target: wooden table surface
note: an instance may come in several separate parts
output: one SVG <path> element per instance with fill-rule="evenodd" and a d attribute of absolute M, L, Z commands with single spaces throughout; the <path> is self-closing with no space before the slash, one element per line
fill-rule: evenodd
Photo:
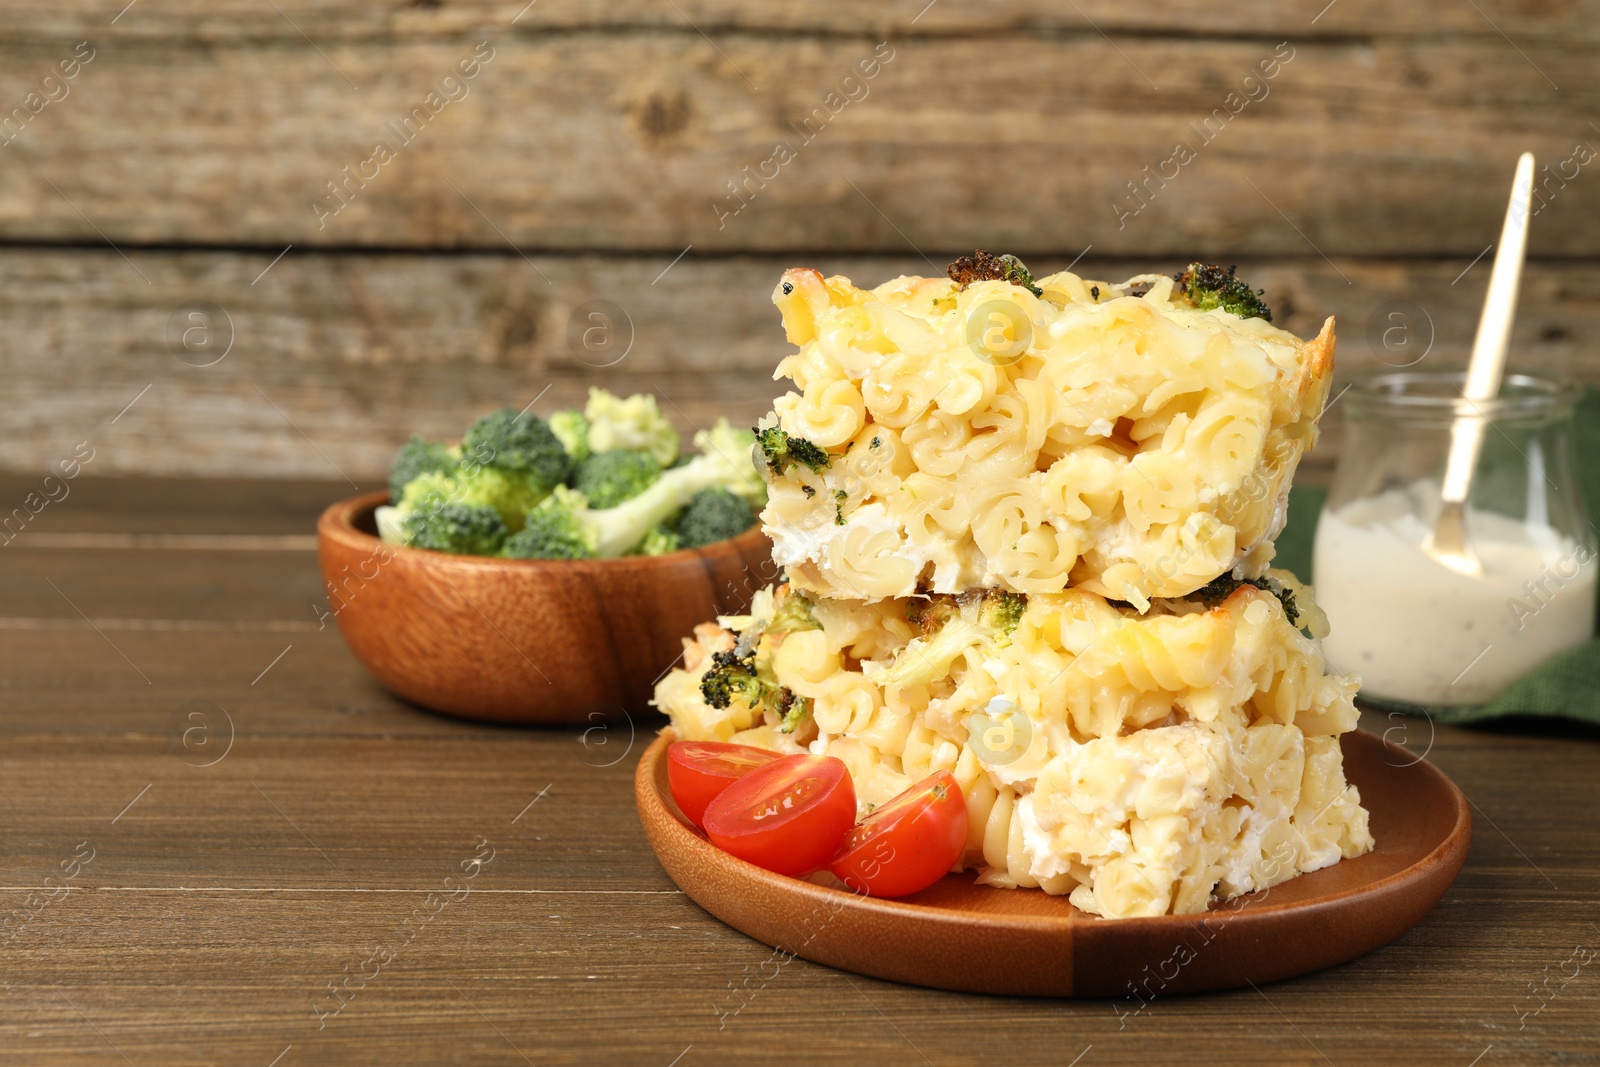
<path fill-rule="evenodd" d="M 1595 733 L 1547 724 L 1467 731 L 1368 713 L 1363 725 L 1427 753 L 1472 799 L 1476 833 L 1464 873 L 1433 914 L 1394 944 L 1330 972 L 1252 990 L 1141 1002 L 1049 1001 L 950 994 L 883 983 L 796 960 L 777 967 L 768 949 L 721 925 L 675 889 L 649 852 L 632 804 L 632 767 L 660 721 L 643 708 L 605 729 L 501 729 L 448 720 L 396 701 L 371 682 L 320 616 L 312 521 L 321 506 L 349 490 L 343 483 L 95 481 L 83 476 L 0 550 L 0 1063 L 43 1064 L 555 1064 L 605 1061 L 666 1067 L 759 1060 L 832 1064 L 1382 1063 L 1474 1065 L 1600 1062 L 1600 752 Z M 474 873 L 464 897 L 436 896 L 448 874 Z M 36 482 L 0 478 L 0 501 L 22 500 Z"/>

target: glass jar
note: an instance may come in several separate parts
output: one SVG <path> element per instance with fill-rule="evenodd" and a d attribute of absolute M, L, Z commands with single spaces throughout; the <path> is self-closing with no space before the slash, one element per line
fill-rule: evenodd
<path fill-rule="evenodd" d="M 1363 697 L 1426 708 L 1474 707 L 1489 702 L 1531 669 L 1594 636 L 1596 600 L 1596 543 L 1579 498 L 1572 457 L 1573 413 L 1582 390 L 1572 383 L 1528 373 L 1507 373 L 1499 397 L 1479 404 L 1463 399 L 1464 370 L 1384 370 L 1358 379 L 1343 395 L 1345 429 L 1336 474 L 1316 532 L 1313 567 L 1315 591 L 1331 627 L 1323 646 L 1331 667 L 1361 674 Z M 1424 549 L 1439 508 L 1443 474 L 1456 419 L 1476 419 L 1484 424 L 1483 446 L 1472 478 L 1466 514 L 1467 537 L 1482 565 L 1482 574 L 1466 575 L 1439 562 Z"/>

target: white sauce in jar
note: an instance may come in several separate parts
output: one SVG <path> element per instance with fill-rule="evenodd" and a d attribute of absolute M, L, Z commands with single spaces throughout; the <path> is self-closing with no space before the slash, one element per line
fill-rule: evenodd
<path fill-rule="evenodd" d="M 1322 644 L 1331 666 L 1360 674 L 1363 694 L 1424 705 L 1465 706 L 1488 702 L 1529 671 L 1563 651 L 1585 643 L 1593 636 L 1596 604 L 1596 552 L 1545 525 L 1530 525 L 1503 515 L 1470 509 L 1466 518 L 1468 536 L 1484 567 L 1481 576 L 1465 576 L 1434 560 L 1421 549 L 1438 508 L 1438 485 L 1422 481 L 1408 488 L 1358 500 L 1320 518 L 1314 545 L 1314 588 L 1332 629 Z"/>

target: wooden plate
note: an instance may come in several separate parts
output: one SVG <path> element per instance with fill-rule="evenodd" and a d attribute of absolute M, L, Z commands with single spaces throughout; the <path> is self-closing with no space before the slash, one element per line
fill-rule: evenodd
<path fill-rule="evenodd" d="M 1040 890 L 1006 890 L 974 885 L 972 873 L 950 875 L 920 894 L 898 900 L 879 900 L 853 895 L 825 874 L 808 881 L 771 874 L 718 850 L 678 812 L 668 792 L 665 751 L 673 735 L 669 729 L 643 754 L 636 772 L 636 796 L 642 823 L 660 862 L 671 878 L 706 911 L 759 941 L 815 962 L 887 980 L 960 991 L 1062 997 L 1125 997 L 1221 989 L 1297 976 L 1345 962 L 1391 941 L 1426 916 L 1454 880 L 1466 857 L 1472 825 L 1465 797 L 1439 770 L 1372 735 L 1354 731 L 1342 737 L 1346 775 L 1359 789 L 1377 845 L 1375 851 L 1193 915 L 1107 920 L 1084 913 Z"/>

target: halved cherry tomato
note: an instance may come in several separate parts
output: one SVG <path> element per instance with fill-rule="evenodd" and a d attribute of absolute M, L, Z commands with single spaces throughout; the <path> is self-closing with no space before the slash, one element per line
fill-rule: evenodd
<path fill-rule="evenodd" d="M 705 812 L 703 826 L 711 841 L 727 852 L 767 870 L 793 876 L 803 876 L 822 867 L 836 851 L 855 820 L 856 805 L 854 787 L 846 764 L 832 756 L 795 755 L 784 757 L 755 770 L 733 783 L 710 803 Z"/>
<path fill-rule="evenodd" d="M 829 869 L 854 891 L 880 897 L 902 897 L 927 888 L 949 872 L 965 850 L 968 828 L 968 814 L 962 791 L 950 772 L 941 771 L 923 780 L 870 813 L 848 833 L 841 848 L 829 863 Z"/>
<path fill-rule="evenodd" d="M 668 747 L 668 781 L 673 798 L 682 812 L 697 826 L 702 826 L 706 806 L 718 795 L 734 782 L 755 770 L 780 758 L 779 753 L 744 745 L 705 741 L 676 741 Z"/>

